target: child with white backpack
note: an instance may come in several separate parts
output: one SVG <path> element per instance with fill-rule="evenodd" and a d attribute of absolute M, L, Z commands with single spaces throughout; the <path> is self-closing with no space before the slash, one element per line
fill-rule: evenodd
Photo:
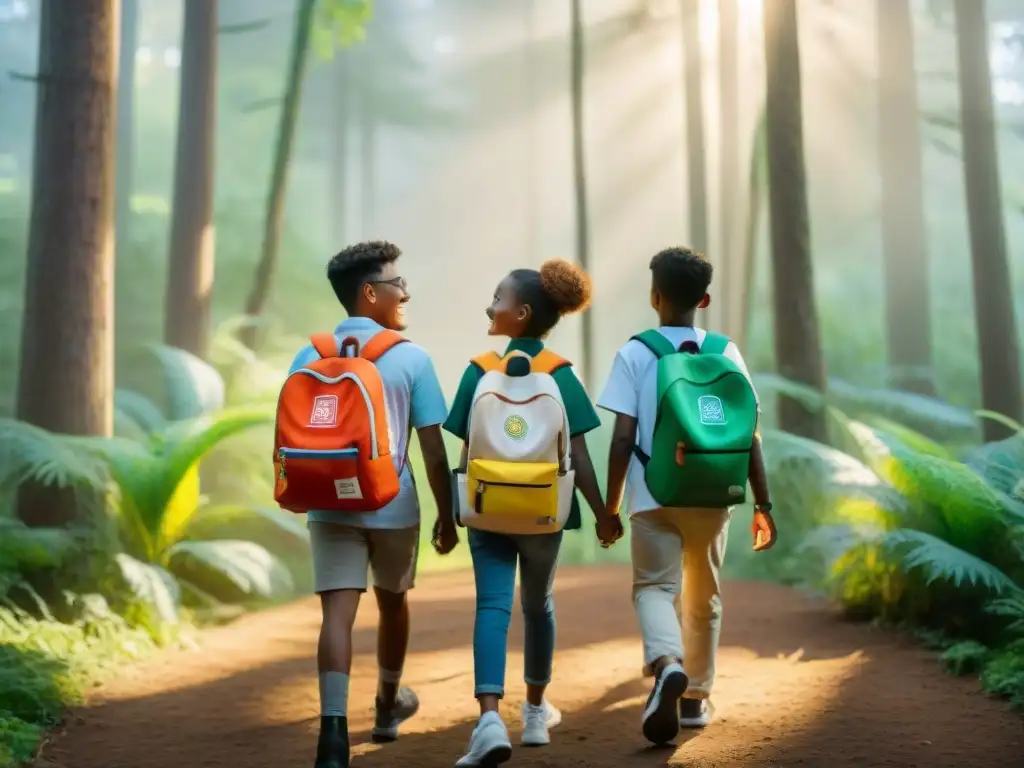
<path fill-rule="evenodd" d="M 549 744 L 549 729 L 561 722 L 561 714 L 543 696 L 551 676 L 555 637 L 552 585 L 564 529 L 581 528 L 579 505 L 574 490 L 578 486 L 598 520 L 597 533 L 603 544 L 610 545 L 623 534 L 618 517 L 607 515 L 584 436 L 601 424 L 598 416 L 571 364 L 545 347 L 543 340 L 565 314 L 586 310 L 591 296 L 591 280 L 580 268 L 566 261 L 550 260 L 538 270 L 516 269 L 499 283 L 487 313 L 490 320 L 489 335 L 510 337 L 504 356 L 491 352 L 474 358 L 465 372 L 444 428 L 464 441 L 462 461 L 456 475 L 458 521 L 468 529 L 477 593 L 473 644 L 476 695 L 481 713 L 467 751 L 455 766 L 491 766 L 511 759 L 509 733 L 498 711 L 504 693 L 507 641 L 518 562 L 525 629 L 524 661 L 527 698 L 522 707 L 524 747 Z"/>

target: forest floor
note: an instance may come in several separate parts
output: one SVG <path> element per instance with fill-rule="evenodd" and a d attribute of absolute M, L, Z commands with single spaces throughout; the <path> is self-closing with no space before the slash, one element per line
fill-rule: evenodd
<path fill-rule="evenodd" d="M 728 582 L 713 724 L 702 732 L 682 734 L 674 746 L 658 749 L 645 745 L 638 722 L 650 685 L 640 677 L 641 658 L 626 567 L 562 569 L 557 580 L 558 648 L 550 699 L 563 710 L 563 724 L 552 731 L 552 745 L 536 749 L 515 748 L 510 765 L 554 768 L 731 767 L 871 768 L 881 766 L 944 768 L 1007 768 L 1024 765 L 1024 721 L 978 691 L 977 681 L 943 676 L 933 655 L 889 631 L 842 622 L 828 606 L 793 590 L 757 583 Z M 318 603 L 312 599 L 254 615 L 202 634 L 200 650 L 170 653 L 124 672 L 118 679 L 93 692 L 85 707 L 72 713 L 63 731 L 55 735 L 37 764 L 42 768 L 307 768 L 312 765 L 318 719 L 318 693 L 314 654 L 319 622 Z M 369 742 L 375 681 L 375 609 L 365 599 L 356 626 L 350 713 L 354 768 L 450 768 L 467 743 L 475 713 L 472 689 L 473 586 L 468 573 L 424 576 L 413 593 L 413 635 L 404 681 L 421 695 L 421 713 L 406 724 L 397 743 L 378 747 Z M 522 625 L 517 615 L 511 631 L 506 718 L 516 744 L 521 700 Z"/>

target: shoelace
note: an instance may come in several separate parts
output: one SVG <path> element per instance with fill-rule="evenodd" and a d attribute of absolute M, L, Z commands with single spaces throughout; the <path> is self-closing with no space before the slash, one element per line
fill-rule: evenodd
<path fill-rule="evenodd" d="M 536 706 L 531 704 L 527 704 L 526 711 L 526 726 L 541 726 L 546 725 L 547 719 L 547 710 L 545 706 Z"/>

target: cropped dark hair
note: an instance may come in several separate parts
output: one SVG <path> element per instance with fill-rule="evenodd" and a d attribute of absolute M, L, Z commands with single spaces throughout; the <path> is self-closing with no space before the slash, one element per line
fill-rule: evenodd
<path fill-rule="evenodd" d="M 545 261 L 540 270 L 524 269 L 513 270 L 510 274 L 516 284 L 517 295 L 520 302 L 531 307 L 530 319 L 523 335 L 530 338 L 542 338 L 552 330 L 562 316 L 584 310 L 589 306 L 592 293 L 592 285 L 590 277 L 578 265 L 559 259 Z"/>
<path fill-rule="evenodd" d="M 349 246 L 330 259 L 327 266 L 327 277 L 337 298 L 348 314 L 352 314 L 355 310 L 358 297 L 363 285 L 379 277 L 384 266 L 398 259 L 402 251 L 395 245 L 386 241 L 371 241 Z"/>
<path fill-rule="evenodd" d="M 654 289 L 677 310 L 686 311 L 696 308 L 707 293 L 713 276 L 713 268 L 710 262 L 701 254 L 683 247 L 674 247 L 660 251 L 651 260 L 650 265 Z"/>

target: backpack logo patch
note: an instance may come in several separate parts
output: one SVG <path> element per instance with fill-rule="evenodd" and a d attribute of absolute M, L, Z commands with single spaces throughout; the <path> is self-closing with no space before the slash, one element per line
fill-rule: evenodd
<path fill-rule="evenodd" d="M 504 431 L 507 437 L 513 440 L 519 441 L 525 438 L 528 432 L 528 427 L 527 423 L 521 416 L 515 415 L 511 415 L 506 420 L 504 424 Z"/>
<path fill-rule="evenodd" d="M 309 426 L 314 427 L 334 427 L 337 423 L 338 397 L 335 395 L 321 395 L 314 398 L 312 413 L 310 417 Z"/>
<path fill-rule="evenodd" d="M 700 422 L 705 425 L 710 425 L 714 426 L 726 424 L 726 420 L 723 403 L 717 396 L 711 395 L 706 395 L 698 397 L 698 405 L 700 417 Z"/>
<path fill-rule="evenodd" d="M 334 482 L 336 493 L 338 499 L 362 499 L 363 496 L 357 476 L 352 478 L 335 479 Z"/>

